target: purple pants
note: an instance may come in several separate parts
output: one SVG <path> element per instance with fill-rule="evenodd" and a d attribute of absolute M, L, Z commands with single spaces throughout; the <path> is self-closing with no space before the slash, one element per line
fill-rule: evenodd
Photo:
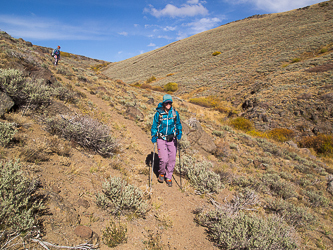
<path fill-rule="evenodd" d="M 172 176 L 174 169 L 176 161 L 177 145 L 177 140 L 175 139 L 172 140 L 174 141 L 168 142 L 162 139 L 157 139 L 157 144 L 159 160 L 159 169 L 158 173 L 162 175 L 165 175 L 165 178 L 170 179 L 172 179 Z"/>

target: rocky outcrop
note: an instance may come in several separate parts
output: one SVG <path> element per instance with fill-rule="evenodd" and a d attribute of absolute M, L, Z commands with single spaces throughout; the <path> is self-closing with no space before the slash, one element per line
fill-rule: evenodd
<path fill-rule="evenodd" d="M 187 135 L 192 147 L 194 148 L 199 147 L 203 149 L 205 151 L 209 153 L 215 153 L 216 149 L 216 146 L 213 140 L 203 129 L 201 125 L 197 120 L 194 119 L 182 123 L 183 129 L 183 134 Z"/>
<path fill-rule="evenodd" d="M 0 92 L 0 116 L 2 116 L 11 109 L 14 105 L 15 104 L 11 98 L 4 93 L 2 92 Z"/>

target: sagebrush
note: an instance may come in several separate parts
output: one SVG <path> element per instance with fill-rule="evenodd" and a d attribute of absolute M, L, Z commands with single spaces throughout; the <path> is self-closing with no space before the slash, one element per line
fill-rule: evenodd
<path fill-rule="evenodd" d="M 135 213 L 139 215 L 144 215 L 148 210 L 148 206 L 144 200 L 142 191 L 138 188 L 134 186 L 127 183 L 126 181 L 119 177 L 111 177 L 110 180 L 105 181 L 102 185 L 102 193 L 97 193 L 97 204 L 103 208 L 109 210 L 113 214 L 118 214 Z"/>
<path fill-rule="evenodd" d="M 113 155 L 118 151 L 119 145 L 116 141 L 111 135 L 109 128 L 98 121 L 86 116 L 75 115 L 77 116 L 65 117 L 56 117 L 50 118 L 46 120 L 47 128 L 50 133 L 58 135 L 70 141 L 74 141 L 84 148 L 92 149 L 96 152 L 105 157 L 109 157 Z"/>
<path fill-rule="evenodd" d="M 37 232 L 40 224 L 39 217 L 45 209 L 44 204 L 43 197 L 38 194 L 40 183 L 37 179 L 29 180 L 23 173 L 19 161 L 10 161 L 6 162 L 0 162 L 0 237 L 0 247 L 2 250 L 2 244 L 7 244 L 12 240 L 13 235 L 22 235 L 21 241 L 26 239 L 26 237 L 34 236 L 34 232 Z"/>
<path fill-rule="evenodd" d="M 207 161 L 198 161 L 194 158 L 188 155 L 183 155 L 181 165 L 182 163 L 181 170 L 178 164 L 176 164 L 175 169 L 179 174 L 181 171 L 182 175 L 186 176 L 190 181 L 193 186 L 201 193 L 218 192 L 223 186 L 220 180 L 220 176 L 212 171 L 212 163 Z"/>
<path fill-rule="evenodd" d="M 14 136 L 17 132 L 17 131 L 16 127 L 14 123 L 4 123 L 0 122 L 0 144 L 1 146 L 5 146 L 12 140 Z"/>

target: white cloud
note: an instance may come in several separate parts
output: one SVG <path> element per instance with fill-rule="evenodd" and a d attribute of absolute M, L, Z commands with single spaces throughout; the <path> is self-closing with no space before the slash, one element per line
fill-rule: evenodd
<path fill-rule="evenodd" d="M 144 12 L 147 12 L 154 16 L 158 18 L 165 16 L 171 17 L 173 18 L 178 17 L 182 17 L 202 15 L 208 15 L 208 11 L 199 1 L 193 0 L 188 1 L 188 4 L 181 5 L 181 7 L 177 7 L 171 4 L 167 4 L 164 9 L 158 10 L 151 5 L 147 8 L 144 9 Z"/>
<path fill-rule="evenodd" d="M 322 0 L 278 0 L 280 1 L 274 0 L 225 0 L 223 1 L 232 4 L 245 4 L 245 3 L 254 5 L 257 9 L 260 9 L 265 11 L 274 12 L 282 12 L 303 7 L 317 3 L 324 1 Z"/>
<path fill-rule="evenodd" d="M 151 43 L 147 46 L 150 47 L 155 47 L 157 45 L 153 43 Z"/>
<path fill-rule="evenodd" d="M 53 20 L 53 19 L 33 17 L 21 17 L 9 15 L 0 15 L 0 24 L 1 28 L 11 35 L 15 37 L 21 37 L 25 39 L 29 39 L 50 40 L 54 39 L 61 40 L 98 40 L 104 34 L 97 29 L 92 29 L 97 25 L 85 23 L 80 26 L 69 25 Z M 53 32 L 56 30 L 58 32 Z"/>
<path fill-rule="evenodd" d="M 162 29 L 165 31 L 175 31 L 177 27 L 176 27 L 167 26 Z"/>
<path fill-rule="evenodd" d="M 214 28 L 217 24 L 221 22 L 222 21 L 218 18 L 203 18 L 197 21 L 186 24 L 186 26 L 188 26 L 192 28 L 194 34 L 198 33 Z"/>
<path fill-rule="evenodd" d="M 128 36 L 128 33 L 126 32 L 122 32 L 118 33 L 119 35 Z"/>

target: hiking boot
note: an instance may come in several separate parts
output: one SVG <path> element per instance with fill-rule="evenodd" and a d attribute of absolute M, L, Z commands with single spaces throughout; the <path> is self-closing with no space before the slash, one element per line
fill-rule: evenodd
<path fill-rule="evenodd" d="M 160 174 L 158 178 L 158 182 L 163 183 L 165 179 L 164 177 L 165 176 Z"/>
<path fill-rule="evenodd" d="M 172 180 L 171 179 L 167 179 L 166 177 L 166 182 L 168 186 L 168 187 L 172 187 Z"/>

